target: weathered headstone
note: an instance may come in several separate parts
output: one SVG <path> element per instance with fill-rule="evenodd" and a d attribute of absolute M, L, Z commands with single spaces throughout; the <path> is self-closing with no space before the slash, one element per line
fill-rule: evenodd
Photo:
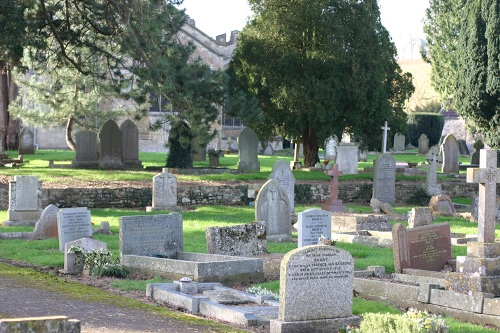
<path fill-rule="evenodd" d="M 405 135 L 399 132 L 394 135 L 394 151 L 400 152 L 405 150 Z"/>
<path fill-rule="evenodd" d="M 474 150 L 475 150 L 471 156 L 470 163 L 470 164 L 475 165 L 479 165 L 480 159 L 480 150 L 484 148 L 484 143 L 480 140 L 479 140 L 474 143 Z"/>
<path fill-rule="evenodd" d="M 470 152 L 467 145 L 466 141 L 462 139 L 458 140 L 457 141 L 457 142 L 459 153 L 462 156 L 469 156 L 470 154 Z"/>
<path fill-rule="evenodd" d="M 395 273 L 402 273 L 404 269 L 408 268 L 435 271 L 441 271 L 452 257 L 451 248 L 451 236 L 449 223 L 443 223 L 418 227 L 407 229 L 399 223 L 394 225 L 393 230 L 393 245 Z"/>
<path fill-rule="evenodd" d="M 359 325 L 359 318 L 352 315 L 354 262 L 350 253 L 332 246 L 314 245 L 296 249 L 286 254 L 281 264 L 280 273 L 280 294 L 279 315 L 278 320 L 270 320 L 270 333 L 306 332 L 310 333 L 327 332 L 336 332 L 349 325 Z"/>
<path fill-rule="evenodd" d="M 452 215 L 455 213 L 455 209 L 452 202 L 450 197 L 449 196 L 444 194 L 439 194 L 441 195 L 435 195 L 431 197 L 429 204 L 429 206 L 433 214 L 440 215 Z"/>
<path fill-rule="evenodd" d="M 76 263 L 79 255 L 74 253 L 70 253 L 71 247 L 79 247 L 84 250 L 88 251 L 95 250 L 107 250 L 107 243 L 90 238 L 86 237 L 87 238 L 82 238 L 69 242 L 65 243 L 64 256 L 64 272 L 72 274 L 76 273 L 80 273 L 84 270 L 83 262 Z"/>
<path fill-rule="evenodd" d="M 386 153 L 379 156 L 374 162 L 374 171 L 373 192 L 372 197 L 384 203 L 387 203 L 391 205 L 395 203 L 395 188 L 396 166 L 394 158 L 390 154 Z"/>
<path fill-rule="evenodd" d="M 266 142 L 264 152 L 263 150 L 263 155 L 268 156 L 273 156 L 274 152 L 274 151 L 270 142 Z"/>
<path fill-rule="evenodd" d="M 290 205 L 288 196 L 282 187 L 274 180 L 270 178 L 262 187 L 257 195 L 255 207 L 255 221 L 266 221 L 266 232 L 267 240 L 273 242 L 288 242 L 292 240 L 292 228 L 290 210 Z"/>
<path fill-rule="evenodd" d="M 123 169 L 124 165 L 123 160 L 122 132 L 114 120 L 107 120 L 103 125 L 99 134 L 100 144 L 100 150 L 99 169 Z"/>
<path fill-rule="evenodd" d="M 58 238 L 58 232 L 57 215 L 59 211 L 58 207 L 52 204 L 48 205 L 42 212 L 39 220 L 36 224 L 33 232 L 30 236 L 30 239 L 35 239 Z"/>
<path fill-rule="evenodd" d="M 256 222 L 254 223 L 244 224 L 226 227 L 210 227 L 205 230 L 206 235 L 207 251 L 208 254 L 214 254 L 234 256 L 252 257 L 253 256 L 267 254 L 267 242 L 264 222 Z"/>
<path fill-rule="evenodd" d="M 177 213 L 162 215 L 134 216 L 120 217 L 120 258 L 124 255 L 151 256 L 157 256 L 174 259 L 176 258 L 178 252 L 183 251 L 183 229 L 182 216 Z"/>
<path fill-rule="evenodd" d="M 385 121 L 384 126 L 380 128 L 383 130 L 382 147 L 382 149 L 381 150 L 383 154 L 385 154 L 387 150 L 387 133 L 390 129 L 391 128 L 387 126 L 387 121 Z"/>
<path fill-rule="evenodd" d="M 459 165 L 458 161 L 459 153 L 457 141 L 453 134 L 448 134 L 444 139 L 442 146 L 441 145 L 441 150 L 443 154 L 443 160 L 442 173 L 459 173 Z"/>
<path fill-rule="evenodd" d="M 207 152 L 207 148 L 206 145 L 201 145 L 198 138 L 194 138 L 191 143 L 191 154 L 193 161 L 206 161 Z"/>
<path fill-rule="evenodd" d="M 85 237 L 92 237 L 92 228 L 90 216 L 90 211 L 85 207 L 81 207 L 77 208 L 66 208 L 60 209 L 57 215 L 59 242 L 59 247 L 60 251 L 64 251 L 65 245 L 67 243 Z"/>
<path fill-rule="evenodd" d="M 434 196 L 436 195 L 440 195 L 442 192 L 441 186 L 437 184 L 437 164 L 439 160 L 439 151 L 437 146 L 433 146 L 426 155 L 426 159 L 428 160 L 430 164 L 428 170 L 426 178 L 425 188 L 429 194 Z"/>
<path fill-rule="evenodd" d="M 335 136 L 330 136 L 325 142 L 325 155 L 324 159 L 326 160 L 335 161 L 336 159 L 337 151 L 336 153 L 336 148 L 338 141 L 337 137 Z"/>
<path fill-rule="evenodd" d="M 338 164 L 338 169 L 343 172 L 344 175 L 351 174 L 358 174 L 358 145 L 351 143 L 341 143 L 337 145 L 337 153 L 336 164 Z"/>
<path fill-rule="evenodd" d="M 23 127 L 23 128 L 19 134 L 18 139 L 19 137 L 19 155 L 31 155 L 35 153 L 34 139 L 34 135 L 32 130 L 31 129 L 27 127 Z"/>
<path fill-rule="evenodd" d="M 76 139 L 76 152 L 75 159 L 73 162 L 73 166 L 77 168 L 99 168 L 99 162 L 98 139 L 96 132 L 88 130 L 84 130 L 76 133 L 75 137 Z"/>
<path fill-rule="evenodd" d="M 368 158 L 368 151 L 366 150 L 358 150 L 358 161 L 361 162 L 367 162 Z"/>
<path fill-rule="evenodd" d="M 260 171 L 260 164 L 258 160 L 258 146 L 259 142 L 256 134 L 250 127 L 246 127 L 239 133 L 238 140 L 237 138 L 239 153 L 238 170 L 242 172 L 249 171 Z"/>
<path fill-rule="evenodd" d="M 424 133 L 419 137 L 418 142 L 418 153 L 421 154 L 425 154 L 428 152 L 429 148 L 429 140 L 426 134 Z"/>
<path fill-rule="evenodd" d="M 177 181 L 176 177 L 172 174 L 168 172 L 168 168 L 163 168 L 161 173 L 153 177 L 153 187 L 152 202 L 152 206 L 145 207 L 147 212 L 162 210 L 176 210 L 180 208 L 177 205 Z"/>
<path fill-rule="evenodd" d="M 345 212 L 345 206 L 342 205 L 342 200 L 338 199 L 339 190 L 338 187 L 338 177 L 343 175 L 343 172 L 339 171 L 337 164 L 333 164 L 332 168 L 326 171 L 326 175 L 331 176 L 330 189 L 330 196 L 328 200 L 322 205 L 322 209 L 326 211 L 333 212 Z"/>
<path fill-rule="evenodd" d="M 295 178 L 292 173 L 288 163 L 284 160 L 278 160 L 274 165 L 272 169 L 271 173 L 268 179 L 274 179 L 286 192 L 289 199 L 290 207 L 290 214 L 295 214 L 294 200 L 295 194 L 294 190 L 295 184 Z"/>
<path fill-rule="evenodd" d="M 4 222 L 5 225 L 35 225 L 42 213 L 42 181 L 39 181 L 37 176 L 22 176 L 16 175 L 13 180 L 9 180 L 9 207 L 7 213 L 7 221 Z"/>
<path fill-rule="evenodd" d="M 331 212 L 320 209 L 309 209 L 298 213 L 298 247 L 302 247 L 308 245 L 316 245 L 321 235 L 329 239 L 331 238 L 331 224 L 332 220 L 331 216 Z"/>
<path fill-rule="evenodd" d="M 120 125 L 120 129 L 122 133 L 122 142 L 123 162 L 126 168 L 142 168 L 142 161 L 139 160 L 139 136 L 138 129 L 135 123 L 131 120 L 127 119 Z"/>
<path fill-rule="evenodd" d="M 431 211 L 429 207 L 414 207 L 411 211 L 408 220 L 408 227 L 411 228 L 429 225 L 432 224 L 432 215 Z"/>
<path fill-rule="evenodd" d="M 300 137 L 292 140 L 291 141 L 294 145 L 294 156 L 293 161 L 290 162 L 290 166 L 292 170 L 296 170 L 301 168 L 300 157 L 300 147 L 302 143 L 302 139 Z"/>

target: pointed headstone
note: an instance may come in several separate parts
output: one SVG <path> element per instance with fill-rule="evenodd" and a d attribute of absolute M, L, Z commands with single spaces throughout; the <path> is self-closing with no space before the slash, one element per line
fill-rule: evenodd
<path fill-rule="evenodd" d="M 142 161 L 139 160 L 139 134 L 138 129 L 135 123 L 131 120 L 127 119 L 120 125 L 120 129 L 122 133 L 122 143 L 123 161 L 126 168 L 137 168 L 142 169 Z"/>
<path fill-rule="evenodd" d="M 453 134 L 448 134 L 444 139 L 441 148 L 443 155 L 443 160 L 442 173 L 459 173 L 459 164 L 458 162 L 459 152 L 457 140 Z"/>
<path fill-rule="evenodd" d="M 286 192 L 289 199 L 290 207 L 290 215 L 295 213 L 294 201 L 295 191 L 294 193 L 295 182 L 295 178 L 288 164 L 285 160 L 278 160 L 274 165 L 270 175 L 268 179 L 274 179 Z"/>
<path fill-rule="evenodd" d="M 237 140 L 239 152 L 238 171 L 242 172 L 249 171 L 260 171 L 260 164 L 258 160 L 258 146 L 259 142 L 256 134 L 251 128 L 247 127 L 240 132 Z"/>

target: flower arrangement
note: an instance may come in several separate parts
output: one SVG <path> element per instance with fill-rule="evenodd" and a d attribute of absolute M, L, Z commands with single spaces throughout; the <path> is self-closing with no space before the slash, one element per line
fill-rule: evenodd
<path fill-rule="evenodd" d="M 330 160 L 326 159 L 328 160 L 324 160 L 323 163 L 325 167 L 329 164 Z"/>
<path fill-rule="evenodd" d="M 350 325 L 348 326 L 347 326 L 338 330 L 338 333 L 353 333 L 360 332 L 360 330 L 355 327 L 351 325 Z"/>
<path fill-rule="evenodd" d="M 323 235 L 320 235 L 320 237 L 318 239 L 317 245 L 322 245 L 333 246 L 337 243 L 335 241 L 331 240 Z"/>

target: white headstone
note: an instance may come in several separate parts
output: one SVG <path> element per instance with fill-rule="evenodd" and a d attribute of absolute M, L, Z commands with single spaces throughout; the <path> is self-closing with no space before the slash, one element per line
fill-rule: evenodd
<path fill-rule="evenodd" d="M 388 124 L 386 120 L 383 127 L 380 128 L 383 130 L 382 151 L 382 153 L 386 153 L 387 145 L 387 133 L 390 129 L 390 127 L 388 127 Z"/>
<path fill-rule="evenodd" d="M 341 143 L 337 145 L 337 151 L 336 164 L 338 164 L 338 169 L 343 172 L 344 175 L 351 174 L 358 174 L 358 145 L 350 143 Z"/>
<path fill-rule="evenodd" d="M 79 247 L 83 249 L 88 251 L 95 250 L 107 250 L 107 243 L 89 238 L 83 238 L 65 243 L 64 256 L 64 271 L 67 273 L 81 273 L 83 269 L 83 263 L 76 264 L 77 255 L 74 253 L 68 253 L 71 247 Z"/>
<path fill-rule="evenodd" d="M 430 162 L 429 168 L 427 174 L 425 187 L 428 193 L 433 196 L 442 194 L 441 186 L 437 184 L 437 164 L 439 160 L 439 151 L 438 146 L 432 146 L 426 155 L 426 159 Z"/>
<path fill-rule="evenodd" d="M 63 251 L 66 243 L 85 237 L 92 237 L 92 228 L 90 216 L 90 211 L 85 207 L 80 207 L 78 208 L 66 208 L 60 209 L 57 215 L 59 240 L 59 247 L 60 251 Z"/>
<path fill-rule="evenodd" d="M 284 160 L 278 160 L 274 165 L 270 175 L 268 179 L 274 179 L 285 191 L 288 197 L 290 205 L 290 214 L 295 214 L 294 201 L 294 193 L 295 179 L 288 163 Z"/>
<path fill-rule="evenodd" d="M 38 180 L 38 176 L 19 176 L 15 175 L 13 180 L 9 181 L 9 203 L 8 214 L 6 224 L 9 225 L 35 225 L 40 217 L 42 210 L 42 182 Z"/>
<path fill-rule="evenodd" d="M 331 136 L 326 140 L 325 145 L 325 155 L 324 160 L 329 160 L 335 162 L 337 153 L 336 148 L 338 141 L 336 137 L 337 136 Z"/>
<path fill-rule="evenodd" d="M 458 163 L 459 152 L 457 140 L 453 134 L 448 134 L 444 139 L 441 149 L 443 153 L 443 160 L 442 173 L 459 173 L 459 161 Z"/>
<path fill-rule="evenodd" d="M 395 187 L 396 167 L 394 158 L 390 154 L 386 153 L 379 156 L 374 162 L 374 172 L 373 193 L 372 197 L 384 203 L 387 203 L 391 205 L 395 203 Z"/>
<path fill-rule="evenodd" d="M 428 152 L 429 148 L 429 140 L 426 134 L 424 133 L 423 133 L 418 140 L 418 153 L 421 154 L 425 154 Z"/>
<path fill-rule="evenodd" d="M 152 202 L 152 206 L 145 209 L 149 212 L 156 210 L 168 210 L 177 209 L 177 179 L 173 174 L 169 173 L 167 168 L 163 168 L 163 172 L 153 177 L 153 187 Z"/>
<path fill-rule="evenodd" d="M 321 235 L 329 239 L 331 238 L 331 217 L 332 213 L 331 212 L 319 209 L 309 209 L 298 213 L 298 247 L 302 247 L 308 245 L 316 245 Z"/>

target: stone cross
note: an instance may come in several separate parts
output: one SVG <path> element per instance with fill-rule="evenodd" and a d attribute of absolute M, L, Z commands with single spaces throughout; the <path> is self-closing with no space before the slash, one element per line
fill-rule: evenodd
<path fill-rule="evenodd" d="M 496 187 L 497 183 L 500 183 L 500 171 L 497 167 L 497 150 L 493 150 L 481 149 L 480 154 L 480 168 L 467 169 L 467 183 L 479 183 L 479 187 L 478 222 L 478 242 L 487 243 L 494 243 L 495 239 L 495 226 L 496 204 Z"/>
<path fill-rule="evenodd" d="M 326 173 L 329 176 L 331 176 L 330 189 L 330 197 L 324 205 L 322 205 L 322 209 L 327 211 L 334 212 L 345 212 L 345 208 L 342 204 L 342 200 L 338 200 L 338 196 L 339 192 L 338 187 L 339 186 L 338 177 L 343 175 L 343 172 L 338 170 L 338 164 L 333 164 L 331 169 L 327 170 Z"/>
<path fill-rule="evenodd" d="M 298 137 L 300 138 L 294 139 L 291 142 L 295 145 L 294 150 L 294 162 L 298 162 L 299 160 L 299 154 L 300 144 L 303 143 L 302 138 Z"/>
<path fill-rule="evenodd" d="M 387 139 L 387 133 L 390 129 L 391 128 L 387 126 L 388 124 L 386 120 L 383 127 L 380 128 L 383 130 L 383 138 L 382 149 L 382 153 L 386 153 Z"/>

